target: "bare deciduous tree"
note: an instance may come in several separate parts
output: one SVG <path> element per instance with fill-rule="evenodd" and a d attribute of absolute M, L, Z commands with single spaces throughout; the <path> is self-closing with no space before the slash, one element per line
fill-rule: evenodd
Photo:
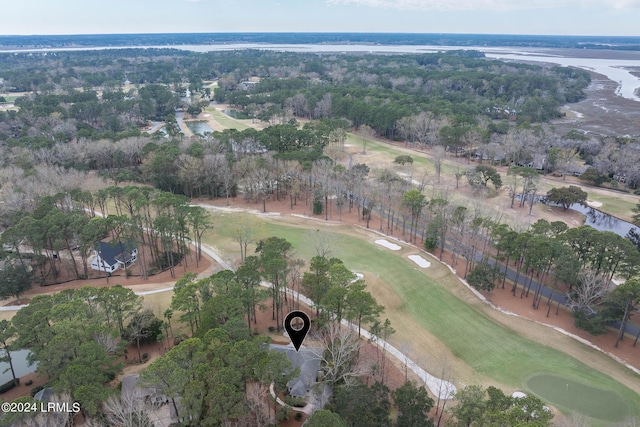
<path fill-rule="evenodd" d="M 440 178 L 442 166 L 445 158 L 446 154 L 445 148 L 441 145 L 437 145 L 432 151 L 431 153 L 434 163 L 436 173 L 437 177 L 438 183 L 440 183 Z"/>
<path fill-rule="evenodd" d="M 313 245 L 314 250 L 316 255 L 328 259 L 332 256 L 332 248 L 336 242 L 335 235 L 324 230 L 317 229 L 315 230 L 309 230 L 305 233 L 307 238 L 305 240 Z"/>
<path fill-rule="evenodd" d="M 313 111 L 313 117 L 317 118 L 331 117 L 332 107 L 332 100 L 331 93 L 326 93 L 322 98 L 316 105 Z"/>
<path fill-rule="evenodd" d="M 367 125 L 360 125 L 358 129 L 358 134 L 360 135 L 362 143 L 363 149 L 362 154 L 366 154 L 366 149 L 368 141 L 371 138 L 375 135 L 375 130 L 369 126 Z"/>
<path fill-rule="evenodd" d="M 269 408 L 265 403 L 265 399 L 264 398 L 267 393 L 260 384 L 255 383 L 248 385 L 246 400 L 246 403 L 248 408 L 246 420 L 248 427 L 257 427 L 271 425 L 276 422 L 274 414 L 272 414 Z"/>
<path fill-rule="evenodd" d="M 118 427 L 154 427 L 153 421 L 156 417 L 155 412 L 159 409 L 160 405 L 152 402 L 142 396 L 139 388 L 132 392 L 126 392 L 119 396 L 115 395 L 108 398 L 103 404 L 103 410 L 109 426 Z"/>
<path fill-rule="evenodd" d="M 609 284 L 604 275 L 592 269 L 583 269 L 578 273 L 579 285 L 575 287 L 567 294 L 568 301 L 568 305 L 576 311 L 590 311 L 609 292 Z"/>
<path fill-rule="evenodd" d="M 343 382 L 348 385 L 367 373 L 367 369 L 360 362 L 359 357 L 360 343 L 358 335 L 353 329 L 343 326 L 339 323 L 334 321 L 330 321 L 319 331 L 315 334 L 315 338 L 323 344 L 323 351 L 321 355 L 321 367 L 323 374 L 323 381 L 332 384 Z"/>
<path fill-rule="evenodd" d="M 240 247 L 241 260 L 243 263 L 247 255 L 247 249 L 249 244 L 253 242 L 253 229 L 249 223 L 243 219 L 239 218 L 233 223 L 229 229 L 229 234 L 233 239 L 237 241 Z"/>
<path fill-rule="evenodd" d="M 432 127 L 434 120 L 434 115 L 430 112 L 422 112 L 416 116 L 412 117 L 411 130 L 415 139 L 419 142 L 422 147 L 424 147 L 429 143 L 430 137 L 432 134 Z"/>

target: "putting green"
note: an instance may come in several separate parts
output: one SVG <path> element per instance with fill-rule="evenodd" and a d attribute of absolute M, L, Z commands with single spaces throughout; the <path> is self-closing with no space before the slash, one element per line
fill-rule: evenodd
<path fill-rule="evenodd" d="M 596 419 L 607 421 L 622 421 L 629 414 L 629 407 L 617 393 L 603 389 L 591 387 L 571 380 L 553 375 L 545 374 L 535 376 L 529 379 L 527 385 L 531 391 L 543 399 L 563 408 L 577 412 Z"/>

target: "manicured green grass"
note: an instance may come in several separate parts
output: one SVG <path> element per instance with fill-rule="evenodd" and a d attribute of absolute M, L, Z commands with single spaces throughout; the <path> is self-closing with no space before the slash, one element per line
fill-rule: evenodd
<path fill-rule="evenodd" d="M 404 255 L 393 252 L 361 239 L 340 233 L 334 233 L 333 255 L 342 259 L 350 269 L 379 277 L 382 282 L 391 287 L 403 303 L 398 310 L 410 317 L 444 344 L 459 358 L 481 375 L 511 386 L 535 392 L 529 388 L 527 380 L 537 375 L 549 374 L 591 387 L 615 393 L 627 407 L 626 415 L 640 415 L 640 396 L 606 375 L 559 351 L 522 337 L 515 332 L 493 321 L 478 309 L 466 303 L 429 277 L 429 271 L 420 271 Z M 297 256 L 308 260 L 314 255 L 312 245 L 308 245 L 309 231 L 302 228 L 292 227 L 270 222 L 266 219 L 254 217 L 247 219 L 256 223 L 256 237 L 261 238 L 273 235 L 285 238 L 294 245 Z M 555 396 L 550 396 L 549 403 L 564 410 L 579 410 L 570 404 L 554 401 Z M 217 228 L 222 230 L 231 219 L 228 215 L 224 218 L 216 219 Z M 309 228 L 316 228 L 310 221 Z"/>
<path fill-rule="evenodd" d="M 630 221 L 633 214 L 631 210 L 637 203 L 617 197 L 614 195 L 605 195 L 594 193 L 589 193 L 588 199 L 603 203 L 603 206 L 598 208 L 598 209 L 617 217 Z"/>
<path fill-rule="evenodd" d="M 240 131 L 250 128 L 251 127 L 221 112 L 214 108 L 206 108 L 206 111 L 212 114 L 216 121 L 226 128 L 234 128 Z"/>
<path fill-rule="evenodd" d="M 557 407 L 562 407 L 568 410 L 574 410 L 590 417 L 607 421 L 622 421 L 629 410 L 627 404 L 614 392 L 591 387 L 560 377 L 546 374 L 532 377 L 527 384 L 532 391 L 546 401 L 553 401 Z"/>
<path fill-rule="evenodd" d="M 390 161 L 392 161 L 398 156 L 406 153 L 389 144 L 383 143 L 372 139 L 368 139 L 366 150 L 368 152 L 382 153 L 388 156 Z M 424 156 L 416 156 L 412 155 L 413 161 L 413 165 L 427 168 L 432 171 L 434 170 L 433 163 L 432 161 Z M 358 152 L 362 152 L 362 138 L 361 136 L 348 133 L 346 143 L 358 148 Z"/>
<path fill-rule="evenodd" d="M 167 291 L 164 292 L 146 295 L 143 296 L 143 308 L 152 310 L 155 315 L 158 319 L 164 320 L 164 313 L 170 306 L 174 291 Z M 179 321 L 180 312 L 171 319 L 172 328 L 174 335 L 185 334 L 190 334 L 188 323 Z"/>
<path fill-rule="evenodd" d="M 367 144 L 367 152 L 381 153 L 389 157 L 389 162 L 393 162 L 396 157 L 407 153 L 396 146 L 375 140 L 369 140 Z M 413 161 L 413 165 L 418 167 L 422 170 L 428 172 L 433 179 L 435 173 L 435 168 L 433 160 L 427 154 L 411 150 L 409 150 Z M 467 163 L 451 163 L 449 160 L 449 155 L 448 153 L 441 168 L 442 176 L 447 175 L 454 178 L 456 172 L 460 171 L 462 172 L 468 168 L 473 167 L 478 163 L 465 164 Z M 359 148 L 361 152 L 362 144 L 362 137 L 348 133 L 347 143 Z"/>

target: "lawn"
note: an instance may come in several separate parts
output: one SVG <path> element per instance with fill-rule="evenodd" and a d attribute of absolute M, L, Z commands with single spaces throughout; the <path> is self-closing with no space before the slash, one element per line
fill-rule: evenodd
<path fill-rule="evenodd" d="M 240 131 L 250 128 L 251 127 L 227 115 L 212 107 L 204 109 L 209 113 L 212 114 L 215 120 L 223 126 L 227 128 L 234 128 Z"/>
<path fill-rule="evenodd" d="M 624 414 L 629 412 L 627 405 L 616 393 L 595 388 L 559 377 L 545 374 L 532 377 L 528 382 L 529 388 L 544 399 L 555 402 L 556 407 L 563 407 L 566 411 L 570 408 L 590 417 L 600 419 L 604 419 L 610 421 L 623 421 L 625 417 Z"/>
<path fill-rule="evenodd" d="M 632 214 L 634 213 L 630 210 L 635 207 L 638 201 L 630 201 L 614 195 L 606 195 L 593 192 L 588 192 L 590 201 L 591 200 L 603 203 L 603 205 L 597 209 L 627 221 L 631 221 Z"/>
<path fill-rule="evenodd" d="M 558 377 L 617 396 L 627 409 L 627 415 L 640 415 L 640 395 L 599 371 L 558 350 L 525 338 L 515 331 L 498 323 L 484 313 L 487 308 L 466 292 L 448 270 L 434 264 L 427 270 L 420 270 L 405 256 L 416 251 L 409 248 L 393 252 L 375 245 L 368 234 L 350 231 L 349 227 L 335 226 L 327 229 L 333 230 L 333 256 L 341 258 L 350 269 L 365 274 L 370 290 L 387 309 L 383 316 L 389 317 L 397 331 L 390 341 L 398 347 L 409 340 L 416 355 L 427 355 L 432 347 L 446 346 L 456 368 L 456 383 L 492 383 L 529 392 L 540 393 L 539 389 L 528 386 L 529 379 L 544 374 Z M 308 260 L 314 255 L 312 245 L 307 244 L 312 233 L 307 228 L 287 225 L 279 221 L 247 216 L 256 226 L 256 238 L 262 238 L 273 235 L 285 238 L 294 245 L 297 256 Z M 612 369 L 637 380 L 638 376 L 626 370 L 604 355 L 599 355 L 568 338 L 564 338 L 568 346 L 581 346 L 586 354 L 601 359 L 598 363 L 602 370 Z M 553 395 L 544 396 L 550 404 L 564 411 L 581 409 Z M 224 230 L 238 214 L 215 215 L 216 230 Z M 232 244 L 222 236 L 208 235 L 206 241 L 216 245 L 220 243 L 236 252 Z M 324 228 L 322 223 L 307 222 L 309 228 Z M 542 332 L 548 335 L 556 334 L 548 329 Z M 410 330 L 405 324 L 415 325 Z"/>
<path fill-rule="evenodd" d="M 171 303 L 171 299 L 175 293 L 171 291 L 145 295 L 144 294 L 142 304 L 143 308 L 152 310 L 156 317 L 164 321 L 164 311 L 169 308 Z M 190 334 L 190 331 L 188 323 L 179 321 L 180 313 L 175 313 L 171 321 L 172 329 L 175 336 L 182 334 Z"/>
<path fill-rule="evenodd" d="M 409 154 L 413 160 L 413 165 L 428 173 L 432 179 L 435 175 L 435 168 L 433 160 L 424 153 L 413 150 L 409 148 L 405 148 L 370 139 L 367 143 L 367 153 L 373 153 L 383 155 L 385 159 L 390 165 L 397 156 L 405 154 Z M 448 160 L 449 156 L 448 154 L 441 168 L 442 175 L 450 175 L 452 178 L 459 168 L 462 172 L 467 168 L 475 165 L 475 163 L 468 165 L 465 163 L 452 163 Z M 362 137 L 352 134 L 348 134 L 347 140 L 347 144 L 351 144 L 359 154 L 362 150 Z M 361 160 L 369 163 L 365 157 Z"/>

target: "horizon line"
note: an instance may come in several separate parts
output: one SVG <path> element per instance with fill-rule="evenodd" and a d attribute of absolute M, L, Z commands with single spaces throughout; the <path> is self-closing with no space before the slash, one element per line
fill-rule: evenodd
<path fill-rule="evenodd" d="M 356 35 L 387 35 L 396 34 L 400 35 L 463 36 L 501 36 L 524 37 L 560 37 L 564 38 L 579 37 L 604 38 L 615 38 L 640 39 L 640 35 L 624 35 L 572 34 L 546 34 L 524 33 L 483 33 L 445 32 L 407 32 L 385 31 L 235 31 L 213 32 L 170 32 L 125 32 L 103 33 L 78 33 L 30 34 L 0 34 L 0 37 L 71 37 L 94 36 L 141 35 L 198 35 L 217 34 L 221 35 L 262 34 L 306 34 L 329 35 L 351 34 Z"/>

